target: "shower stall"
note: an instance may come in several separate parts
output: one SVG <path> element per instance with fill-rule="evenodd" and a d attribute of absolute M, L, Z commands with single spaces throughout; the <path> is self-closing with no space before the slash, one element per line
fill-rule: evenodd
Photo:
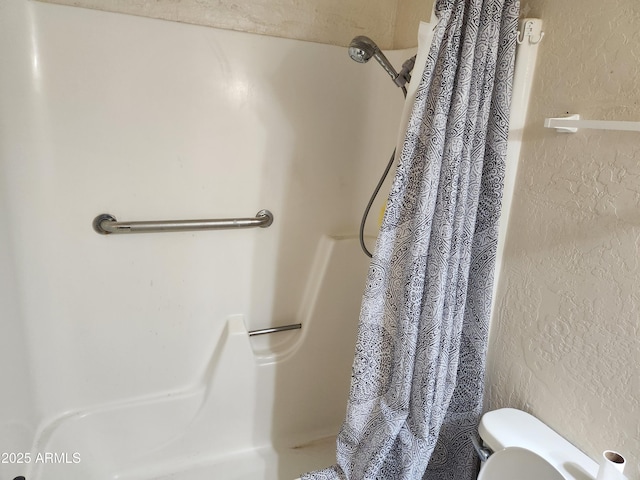
<path fill-rule="evenodd" d="M 345 48 L 21 0 L 6 0 L 0 9 L 0 228 L 0 291 L 3 333 L 0 337 L 0 364 L 3 385 L 0 411 L 1 477 L 36 479 L 293 479 L 302 472 L 334 463 L 334 437 L 344 416 L 360 301 L 368 264 L 356 237 L 362 211 L 395 143 L 403 98 L 375 62 L 362 66 L 351 61 Z M 119 222 L 247 218 L 264 209 L 274 215 L 269 228 L 100 235 L 91 224 L 98 215 L 108 214 Z M 387 52 L 390 62 L 398 66 L 415 51 Z M 261 335 L 248 333 L 299 324 L 302 328 Z M 376 220 L 371 218 L 366 234 L 375 235 Z M 385 198 L 381 195 L 371 211 L 378 212 Z"/>

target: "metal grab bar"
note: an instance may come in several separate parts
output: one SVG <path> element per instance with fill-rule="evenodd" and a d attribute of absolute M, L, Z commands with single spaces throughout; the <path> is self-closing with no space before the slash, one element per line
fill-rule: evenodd
<path fill-rule="evenodd" d="M 262 335 L 267 334 L 297 329 L 301 329 L 302 325 L 299 323 L 293 324 L 282 326 L 262 329 L 249 331 L 248 334 L 250 336 Z"/>
<path fill-rule="evenodd" d="M 105 235 L 115 233 L 140 233 L 163 232 L 230 229 L 251 228 L 258 227 L 265 228 L 270 226 L 273 222 L 273 214 L 267 210 L 260 210 L 254 218 L 220 219 L 180 220 L 141 221 L 131 222 L 118 222 L 115 217 L 109 214 L 102 214 L 97 216 L 93 221 L 93 228 L 97 233 Z"/>

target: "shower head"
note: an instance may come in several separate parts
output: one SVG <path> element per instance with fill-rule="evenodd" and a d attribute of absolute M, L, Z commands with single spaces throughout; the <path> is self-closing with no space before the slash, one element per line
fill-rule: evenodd
<path fill-rule="evenodd" d="M 406 97 L 406 91 L 405 85 L 411 78 L 411 71 L 413 68 L 415 60 L 415 55 L 403 64 L 402 72 L 398 73 L 374 41 L 365 36 L 357 36 L 351 42 L 348 48 L 349 56 L 355 61 L 359 63 L 367 63 L 373 56 L 389 75 L 397 86 L 401 88 Z"/>
<path fill-rule="evenodd" d="M 365 36 L 356 36 L 351 42 L 348 49 L 349 56 L 355 61 L 359 63 L 367 63 L 370 59 L 379 49 L 375 43 L 369 38 Z"/>
<path fill-rule="evenodd" d="M 356 36 L 351 42 L 348 48 L 349 56 L 355 61 L 359 63 L 367 63 L 373 56 L 378 62 L 391 77 L 394 81 L 398 76 L 398 74 L 392 65 L 373 40 L 365 36 Z"/>

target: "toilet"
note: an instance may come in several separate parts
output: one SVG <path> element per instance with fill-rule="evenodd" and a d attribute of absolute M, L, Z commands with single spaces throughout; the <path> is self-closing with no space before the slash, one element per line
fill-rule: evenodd
<path fill-rule="evenodd" d="M 474 439 L 474 444 L 482 462 L 477 480 L 596 480 L 599 465 L 576 447 L 535 417 L 523 411 L 511 408 L 504 408 L 485 413 L 482 417 L 478 430 L 483 445 Z"/>
<path fill-rule="evenodd" d="M 482 416 L 478 431 L 484 445 L 475 445 L 483 462 L 477 480 L 594 480 L 598 472 L 598 464 L 565 439 L 535 417 L 525 412 L 511 408 L 504 408 L 488 412 Z"/>

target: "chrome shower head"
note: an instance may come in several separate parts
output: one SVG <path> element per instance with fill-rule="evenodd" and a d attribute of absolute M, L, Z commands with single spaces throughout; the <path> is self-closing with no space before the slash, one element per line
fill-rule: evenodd
<path fill-rule="evenodd" d="M 389 75 L 397 86 L 401 88 L 406 97 L 406 91 L 405 85 L 411 78 L 411 72 L 414 66 L 415 56 L 406 61 L 403 65 L 402 72 L 398 73 L 377 45 L 369 37 L 363 36 L 357 36 L 351 42 L 348 48 L 349 56 L 355 61 L 359 63 L 367 63 L 373 56 Z"/>
<path fill-rule="evenodd" d="M 365 36 L 356 36 L 351 42 L 348 48 L 349 56 L 355 61 L 359 63 L 367 63 L 370 59 L 379 49 L 375 43 L 369 38 Z"/>
<path fill-rule="evenodd" d="M 356 36 L 351 42 L 348 49 L 349 56 L 355 61 L 359 63 L 367 63 L 373 56 L 378 62 L 391 77 L 394 81 L 398 76 L 398 74 L 387 58 L 376 44 L 369 37 L 363 36 Z"/>

